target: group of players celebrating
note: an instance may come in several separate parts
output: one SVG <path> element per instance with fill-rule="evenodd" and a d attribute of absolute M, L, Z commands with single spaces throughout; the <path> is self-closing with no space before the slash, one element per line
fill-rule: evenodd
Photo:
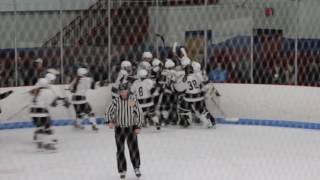
<path fill-rule="evenodd" d="M 130 61 L 126 60 L 121 62 L 121 69 L 116 80 L 112 85 L 111 92 L 113 98 L 119 96 L 118 89 L 120 84 L 127 83 L 130 87 L 131 93 L 135 94 L 139 102 L 142 111 L 144 115 L 143 127 L 151 126 L 155 126 L 158 131 L 162 126 L 171 125 L 179 125 L 183 127 L 188 127 L 193 122 L 203 123 L 207 128 L 215 128 L 215 119 L 209 112 L 206 106 L 205 99 L 205 95 L 208 89 L 208 79 L 206 75 L 201 69 L 201 64 L 195 61 L 191 61 L 184 48 L 180 48 L 179 56 L 175 51 L 172 59 L 161 60 L 154 58 L 152 52 L 144 52 L 142 55 L 142 60 L 134 67 Z M 39 149 L 50 150 L 56 150 L 55 146 L 58 140 L 54 137 L 54 133 L 52 129 L 49 108 L 63 105 L 68 109 L 73 106 L 76 116 L 74 123 L 74 127 L 78 129 L 84 129 L 83 120 L 88 118 L 93 131 L 98 131 L 95 115 L 87 100 L 86 93 L 89 89 L 94 89 L 96 85 L 102 83 L 96 82 L 88 75 L 88 69 L 84 67 L 77 68 L 77 74 L 73 81 L 69 84 L 67 89 L 72 93 L 71 100 L 66 96 L 65 90 L 53 85 L 59 73 L 53 69 L 49 69 L 46 73 L 40 77 L 34 87 L 29 93 L 32 97 L 32 103 L 28 106 L 30 109 L 30 116 L 36 128 L 34 132 L 33 138 Z"/>
<path fill-rule="evenodd" d="M 164 125 L 180 125 L 187 128 L 192 122 L 201 122 L 209 128 L 215 128 L 215 119 L 209 112 L 206 106 L 205 100 L 205 96 L 208 89 L 208 79 L 206 75 L 201 69 L 201 64 L 195 61 L 191 61 L 184 48 L 180 48 L 180 57 L 175 53 L 172 59 L 167 58 L 163 61 L 153 57 L 152 52 L 143 52 L 142 59 L 138 64 L 136 68 L 134 68 L 129 60 L 122 61 L 121 65 L 121 69 L 115 82 L 112 87 L 112 93 L 113 97 L 117 97 L 118 86 L 122 83 L 129 83 L 131 86 L 131 91 L 136 95 L 145 117 L 144 119 L 143 126 L 154 125 L 158 131 Z M 136 69 L 136 73 L 132 70 Z"/>

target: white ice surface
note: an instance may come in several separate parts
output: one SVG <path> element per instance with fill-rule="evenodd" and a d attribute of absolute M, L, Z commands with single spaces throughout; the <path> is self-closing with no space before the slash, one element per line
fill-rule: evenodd
<path fill-rule="evenodd" d="M 144 129 L 139 137 L 139 147 L 140 145 L 142 179 L 147 180 L 303 180 L 320 180 L 320 131 L 296 129 L 288 129 L 268 127 L 220 125 L 214 130 L 195 127 L 189 129 L 165 128 L 158 132 L 150 128 Z M 91 132 L 88 127 L 83 131 L 74 130 L 70 127 L 56 127 L 56 134 L 59 140 L 58 153 L 50 153 L 38 152 L 31 140 L 32 136 L 32 129 L 8 130 L 0 131 L 0 180 L 110 180 L 119 179 L 116 167 L 116 151 L 113 131 L 102 126 L 99 133 Z M 127 179 L 136 179 L 133 173 L 132 167 L 127 156 L 128 168 Z"/>

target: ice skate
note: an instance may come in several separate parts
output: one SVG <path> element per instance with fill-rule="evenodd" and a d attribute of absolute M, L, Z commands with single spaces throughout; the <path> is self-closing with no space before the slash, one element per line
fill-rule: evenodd
<path fill-rule="evenodd" d="M 120 172 L 120 179 L 125 179 L 126 175 L 126 174 L 125 170 L 124 172 Z"/>
<path fill-rule="evenodd" d="M 74 125 L 75 130 L 76 129 L 78 129 L 83 130 L 84 128 L 84 126 L 76 123 Z"/>
<path fill-rule="evenodd" d="M 139 169 L 140 168 L 138 168 L 134 169 L 134 170 L 136 177 L 139 177 L 137 178 L 141 177 L 141 173 Z"/>
<path fill-rule="evenodd" d="M 100 129 L 96 126 L 98 125 L 92 125 L 92 130 L 96 132 Z"/>

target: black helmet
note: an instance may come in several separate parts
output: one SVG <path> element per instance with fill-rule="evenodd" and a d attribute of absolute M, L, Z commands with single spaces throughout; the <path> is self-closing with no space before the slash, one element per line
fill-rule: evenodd
<path fill-rule="evenodd" d="M 185 74 L 189 74 L 193 73 L 193 68 L 191 64 L 189 65 L 188 65 L 184 68 L 185 72 Z"/>
<path fill-rule="evenodd" d="M 130 88 L 129 83 L 122 83 L 120 84 L 119 85 L 119 91 L 124 90 L 129 90 Z"/>

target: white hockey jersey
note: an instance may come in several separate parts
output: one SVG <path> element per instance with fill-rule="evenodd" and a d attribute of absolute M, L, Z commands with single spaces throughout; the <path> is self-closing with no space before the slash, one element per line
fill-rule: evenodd
<path fill-rule="evenodd" d="M 51 104 L 55 99 L 56 96 L 54 94 L 49 88 L 41 88 L 39 93 L 38 95 L 33 97 L 32 100 L 32 102 L 30 108 L 30 117 L 48 117 L 49 115 L 49 108 Z"/>
<path fill-rule="evenodd" d="M 198 77 L 195 73 L 194 73 L 187 75 L 180 85 L 181 89 L 184 89 L 184 100 L 187 102 L 196 102 L 204 100 L 205 93 L 204 93 L 202 89 L 203 83 L 202 79 Z"/>
<path fill-rule="evenodd" d="M 89 89 L 92 89 L 93 79 L 89 77 L 80 77 L 79 81 L 78 82 L 74 82 L 71 86 L 71 92 L 73 93 L 72 98 L 72 103 L 75 104 L 82 104 L 87 103 L 86 94 Z"/>
<path fill-rule="evenodd" d="M 133 85 L 132 83 L 131 91 L 136 95 L 138 100 L 141 107 L 142 108 L 150 107 L 154 105 L 153 98 L 153 91 L 155 84 L 155 83 L 153 80 L 149 79 L 145 79 L 143 80 L 139 79 L 135 81 L 134 81 Z"/>
<path fill-rule="evenodd" d="M 161 74 L 159 82 L 160 86 L 164 87 L 164 92 L 167 93 L 172 93 L 172 87 L 171 89 L 172 83 L 176 81 L 176 77 L 175 70 L 164 69 L 161 73 Z"/>
<path fill-rule="evenodd" d="M 117 97 L 119 96 L 118 92 L 119 84 L 123 83 L 127 83 L 128 82 L 128 78 L 127 80 L 129 73 L 125 70 L 121 69 L 119 73 L 118 74 L 116 81 L 112 84 L 111 91 L 112 97 Z"/>

